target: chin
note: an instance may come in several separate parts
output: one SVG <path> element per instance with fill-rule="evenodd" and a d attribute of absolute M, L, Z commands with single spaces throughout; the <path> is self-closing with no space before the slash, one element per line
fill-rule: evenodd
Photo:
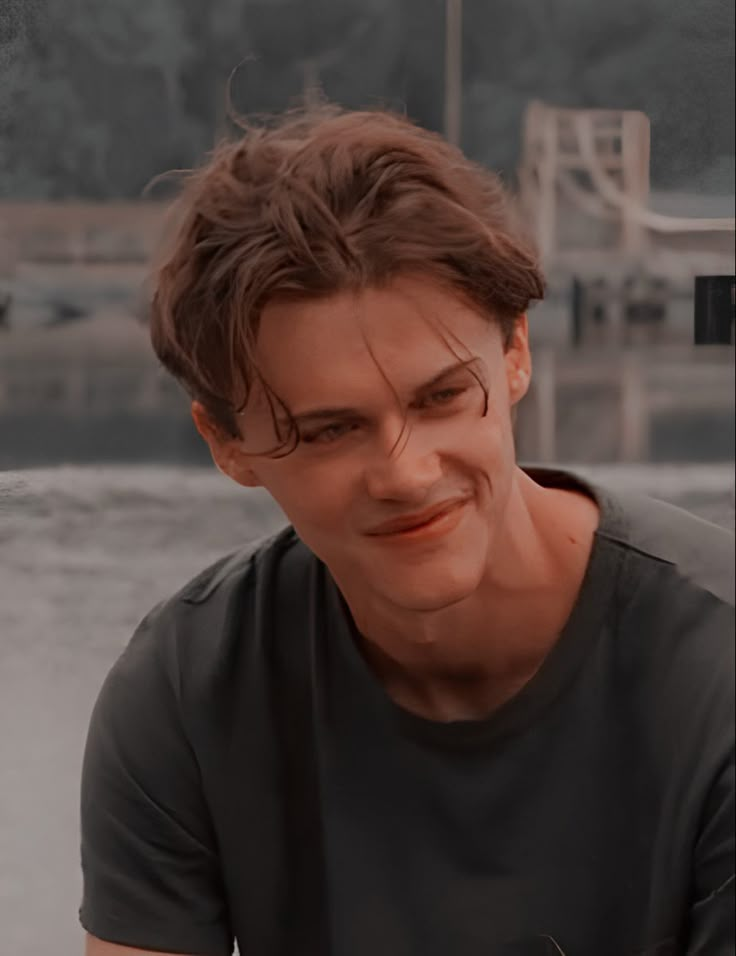
<path fill-rule="evenodd" d="M 413 573 L 396 574 L 389 580 L 383 581 L 375 588 L 385 599 L 395 606 L 406 610 L 426 613 L 437 612 L 460 603 L 473 595 L 480 583 L 482 576 L 482 568 L 474 569 L 445 569 L 436 574 L 418 569 Z"/>

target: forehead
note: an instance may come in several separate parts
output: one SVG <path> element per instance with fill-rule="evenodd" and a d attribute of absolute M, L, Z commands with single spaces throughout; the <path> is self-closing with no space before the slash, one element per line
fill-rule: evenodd
<path fill-rule="evenodd" d="M 500 334 L 494 324 L 459 297 L 433 281 L 418 277 L 403 277 L 382 288 L 371 288 L 355 293 L 342 293 L 321 300 L 270 303 L 262 314 L 256 350 L 258 366 L 271 387 L 291 405 L 321 397 L 323 392 L 356 394 L 386 388 L 388 382 L 399 391 L 417 385 L 456 358 L 466 360 L 478 356 L 489 365 L 502 354 Z"/>

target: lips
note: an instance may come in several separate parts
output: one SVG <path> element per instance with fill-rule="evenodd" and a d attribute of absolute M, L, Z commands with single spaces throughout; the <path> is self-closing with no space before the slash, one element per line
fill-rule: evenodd
<path fill-rule="evenodd" d="M 383 523 L 371 530 L 369 534 L 379 536 L 397 534 L 420 528 L 426 525 L 463 504 L 466 499 L 456 499 L 443 502 L 433 507 L 414 514 L 403 516 Z"/>

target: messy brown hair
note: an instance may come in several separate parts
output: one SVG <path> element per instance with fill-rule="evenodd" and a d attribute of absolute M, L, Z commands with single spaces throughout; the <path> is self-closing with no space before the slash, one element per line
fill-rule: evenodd
<path fill-rule="evenodd" d="M 231 437 L 239 437 L 238 417 L 257 372 L 252 356 L 263 305 L 280 297 L 306 299 L 384 285 L 399 273 L 423 272 L 466 298 L 500 326 L 507 347 L 517 318 L 543 293 L 543 279 L 534 249 L 520 234 L 499 177 L 471 162 L 439 136 L 418 127 L 400 115 L 382 111 L 350 112 L 322 105 L 244 127 L 244 135 L 217 148 L 203 167 L 187 175 L 176 209 L 179 222 L 169 248 L 154 275 L 150 328 L 153 347 L 161 362 L 204 407 L 213 423 Z"/>

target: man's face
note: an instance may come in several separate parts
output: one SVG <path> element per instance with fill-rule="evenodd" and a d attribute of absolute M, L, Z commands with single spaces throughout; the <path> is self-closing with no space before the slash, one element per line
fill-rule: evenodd
<path fill-rule="evenodd" d="M 282 458 L 257 454 L 278 444 L 265 391 L 256 387 L 241 417 L 242 441 L 211 447 L 221 468 L 242 484 L 264 486 L 279 504 L 306 545 L 328 566 L 345 595 L 415 611 L 437 610 L 462 600 L 476 590 L 492 560 L 504 560 L 494 550 L 515 470 L 510 407 L 527 390 L 529 363 L 525 316 L 519 320 L 514 345 L 504 353 L 499 329 L 446 289 L 423 277 L 402 277 L 385 288 L 342 294 L 312 302 L 273 303 L 263 311 L 257 346 L 259 374 L 297 422 L 299 440 L 294 450 Z M 273 407 L 279 420 L 287 421 L 277 404 Z"/>

